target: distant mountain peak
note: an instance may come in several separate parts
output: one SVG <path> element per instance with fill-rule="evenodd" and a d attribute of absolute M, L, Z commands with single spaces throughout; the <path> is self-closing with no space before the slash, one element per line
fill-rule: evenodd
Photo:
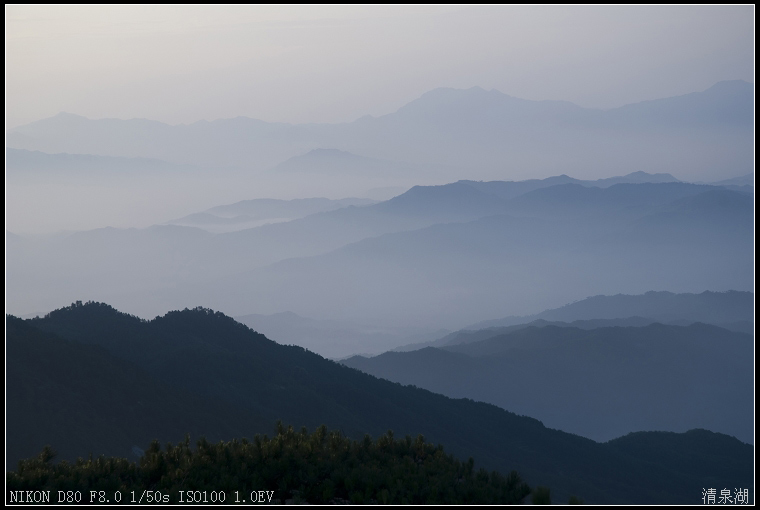
<path fill-rule="evenodd" d="M 649 173 L 642 171 L 635 171 L 623 176 L 623 179 L 626 179 L 630 182 L 653 183 L 678 182 L 681 181 L 669 173 Z"/>
<path fill-rule="evenodd" d="M 551 100 L 531 100 L 508 95 L 496 89 L 486 90 L 478 86 L 465 89 L 437 88 L 423 94 L 419 98 L 404 105 L 394 115 L 428 118 L 437 122 L 485 122 L 500 124 L 515 122 L 535 122 L 539 119 L 550 119 L 563 118 L 572 113 L 586 110 L 570 102 Z"/>
<path fill-rule="evenodd" d="M 70 305 L 49 312 L 44 319 L 61 320 L 69 320 L 73 317 L 78 316 L 98 317 L 102 318 L 107 317 L 117 317 L 138 323 L 147 322 L 142 319 L 133 315 L 126 313 L 120 311 L 108 304 L 101 302 L 91 301 L 83 302 L 80 300 L 74 302 Z"/>
<path fill-rule="evenodd" d="M 56 115 L 51 118 L 66 119 L 78 119 L 89 120 L 88 118 L 81 115 L 71 113 L 61 111 L 63 112 L 60 112 Z"/>
<path fill-rule="evenodd" d="M 737 80 L 725 80 L 717 82 L 712 86 L 705 90 L 707 91 L 714 90 L 724 91 L 737 90 L 750 90 L 754 88 L 754 84 L 743 80 L 739 79 Z"/>

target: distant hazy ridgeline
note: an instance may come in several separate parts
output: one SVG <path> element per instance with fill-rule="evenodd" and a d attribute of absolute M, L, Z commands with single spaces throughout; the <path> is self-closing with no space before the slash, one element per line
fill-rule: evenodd
<path fill-rule="evenodd" d="M 8 244 L 8 294 L 13 310 L 24 313 L 40 312 L 77 297 L 90 296 L 114 302 L 146 317 L 162 309 L 208 304 L 236 315 L 290 311 L 306 317 L 396 326 L 455 329 L 492 317 L 526 314 L 596 294 L 641 293 L 654 289 L 684 292 L 711 290 L 750 290 L 754 264 L 752 255 L 753 199 L 750 193 L 713 186 L 674 182 L 626 184 L 598 187 L 570 183 L 554 185 L 550 178 L 544 187 L 532 182 L 527 193 L 525 183 L 463 181 L 442 186 L 416 187 L 388 201 L 359 207 L 350 206 L 289 221 L 217 235 L 194 228 L 158 225 L 147 229 L 102 229 L 43 239 L 16 237 Z"/>
<path fill-rule="evenodd" d="M 10 130 L 6 139 L 9 147 L 46 152 L 149 158 L 190 165 L 266 169 L 316 148 L 338 149 L 366 159 L 368 166 L 381 165 L 378 160 L 401 162 L 408 165 L 437 165 L 446 168 L 476 170 L 488 179 L 502 175 L 506 164 L 520 179 L 540 173 L 575 173 L 592 168 L 613 170 L 619 175 L 644 169 L 654 173 L 690 173 L 706 177 L 715 167 L 732 168 L 735 176 L 753 171 L 753 85 L 742 81 L 726 81 L 700 92 L 606 110 L 587 109 L 563 101 L 530 101 L 475 87 L 467 90 L 436 88 L 394 112 L 377 118 L 363 117 L 351 123 L 295 125 L 265 122 L 244 117 L 174 126 L 144 119 L 119 120 L 113 119 L 90 120 L 73 114 L 62 114 Z M 454 174 L 448 173 L 443 178 L 454 179 Z"/>
<path fill-rule="evenodd" d="M 746 442 L 753 442 L 753 336 L 697 323 L 687 327 L 652 324 L 644 327 L 602 327 L 590 330 L 549 325 L 540 328 L 533 326 L 471 342 L 401 353 L 388 353 L 371 358 L 353 357 L 341 363 L 402 384 L 411 384 L 456 398 L 465 397 L 494 404 L 524 415 L 536 417 L 549 426 L 601 441 L 606 441 L 637 430 L 685 431 L 695 426 L 735 436 Z"/>

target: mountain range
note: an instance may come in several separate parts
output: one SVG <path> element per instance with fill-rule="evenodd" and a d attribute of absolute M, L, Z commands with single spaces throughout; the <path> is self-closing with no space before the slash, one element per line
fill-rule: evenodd
<path fill-rule="evenodd" d="M 369 321 L 379 316 L 392 317 L 397 324 L 432 322 L 448 330 L 511 311 L 547 308 L 595 294 L 635 293 L 664 288 L 684 293 L 707 289 L 752 289 L 752 197 L 729 191 L 717 197 L 704 188 L 684 184 L 672 189 L 673 205 L 653 200 L 654 194 L 641 193 L 639 202 L 607 199 L 618 192 L 617 185 L 600 191 L 599 201 L 566 202 L 565 206 L 548 209 L 539 205 L 546 202 L 540 195 L 522 203 L 519 216 L 515 205 L 510 214 L 486 214 L 500 207 L 492 195 L 468 201 L 469 191 L 445 202 L 483 216 L 474 220 L 433 225 L 366 238 L 320 255 L 282 261 L 217 281 L 204 293 L 215 306 L 227 309 L 222 292 L 232 292 L 240 299 L 264 313 L 289 310 L 306 316 Z M 689 192 L 704 203 L 704 208 L 681 200 Z M 562 186 L 548 189 L 572 197 L 576 189 Z M 433 209 L 436 203 L 421 196 L 414 202 Z M 634 196 L 642 185 L 629 185 Z M 189 284 L 184 292 L 199 292 Z M 264 295 L 254 289 L 272 289 Z M 438 189 L 419 190 L 437 194 Z M 399 200 L 413 195 L 414 188 Z"/>
<path fill-rule="evenodd" d="M 695 426 L 735 436 L 746 442 L 754 440 L 753 395 L 754 345 L 753 336 L 699 323 L 688 326 L 663 325 L 655 323 L 640 327 L 622 326 L 583 329 L 566 325 L 529 326 L 509 331 L 489 331 L 485 338 L 406 352 L 391 352 L 370 358 L 354 357 L 341 361 L 346 365 L 401 384 L 410 384 L 456 398 L 472 398 L 539 419 L 548 426 L 578 434 L 599 441 L 607 441 L 637 430 L 685 431 Z"/>
<path fill-rule="evenodd" d="M 242 117 L 174 126 L 144 119 L 90 119 L 67 113 L 8 130 L 7 147 L 54 153 L 62 152 L 106 156 L 154 158 L 169 162 L 216 168 L 234 167 L 258 173 L 315 149 L 331 149 L 353 153 L 372 167 L 370 160 L 383 160 L 408 165 L 439 166 L 439 178 L 451 179 L 466 169 L 482 178 L 500 178 L 506 169 L 514 176 L 545 175 L 565 171 L 576 173 L 593 169 L 627 173 L 646 169 L 650 172 L 677 173 L 704 180 L 718 168 L 730 168 L 733 176 L 753 172 L 753 135 L 754 85 L 741 81 L 720 82 L 704 92 L 633 104 L 605 111 L 584 108 L 562 101 L 530 101 L 475 87 L 467 90 L 435 89 L 390 114 L 375 118 L 366 116 L 350 123 L 294 125 L 271 123 Z"/>
<path fill-rule="evenodd" d="M 100 454 L 137 459 L 153 440 L 176 443 L 187 436 L 229 441 L 272 432 L 277 423 L 335 432 L 331 438 L 403 442 L 422 434 L 468 465 L 507 473 L 515 469 L 531 487 L 549 487 L 554 501 L 582 500 L 594 504 L 687 504 L 699 502 L 706 488 L 754 488 L 754 84 L 729 80 L 700 92 L 599 111 L 560 101 L 530 101 L 479 88 L 432 90 L 390 114 L 338 124 L 282 124 L 241 117 L 174 126 L 146 119 L 91 119 L 65 113 L 6 131 L 6 315 L 6 359 L 6 470 L 22 458 L 49 459 L 50 443 L 64 460 Z M 299 439 L 278 425 L 277 438 Z"/>
<path fill-rule="evenodd" d="M 624 293 L 636 294 L 659 288 L 684 293 L 709 289 L 750 291 L 754 265 L 752 251 L 754 220 L 752 194 L 718 187 L 677 182 L 618 184 L 602 188 L 548 179 L 543 188 L 539 183 L 482 182 L 462 181 L 440 186 L 417 186 L 390 200 L 366 206 L 349 206 L 284 222 L 222 234 L 169 224 L 142 229 L 101 229 L 42 239 L 19 236 L 7 245 L 7 290 L 13 312 L 21 314 L 54 308 L 58 302 L 88 297 L 111 301 L 145 317 L 165 307 L 192 307 L 204 302 L 237 316 L 290 311 L 302 316 L 383 326 L 455 329 L 493 317 L 528 314 L 592 295 Z"/>
<path fill-rule="evenodd" d="M 384 381 L 322 358 L 303 349 L 278 345 L 218 312 L 200 308 L 170 313 L 147 322 L 100 303 L 75 303 L 41 318 L 24 321 L 7 316 L 8 372 L 7 382 L 9 450 L 7 460 L 12 465 L 18 457 L 33 454 L 50 441 L 67 458 L 103 453 L 128 457 L 135 445 L 144 449 L 147 440 L 178 441 L 189 431 L 215 438 L 248 437 L 264 432 L 265 422 L 279 419 L 313 428 L 322 423 L 342 430 L 350 437 L 377 436 L 390 429 L 398 436 L 423 434 L 460 458 L 475 457 L 479 466 L 506 471 L 516 469 L 528 484 L 548 486 L 558 501 L 575 494 L 590 503 L 686 503 L 699 500 L 703 486 L 752 486 L 752 447 L 728 436 L 697 429 L 681 434 L 642 431 L 604 444 L 543 426 L 539 421 L 471 400 L 455 400 L 420 389 Z"/>
<path fill-rule="evenodd" d="M 754 294 L 749 292 L 713 292 L 707 291 L 697 294 L 650 291 L 640 295 L 626 295 L 620 294 L 612 296 L 599 295 L 591 297 L 534 315 L 519 317 L 514 316 L 480 322 L 466 327 L 467 330 L 478 330 L 529 323 L 536 320 L 568 322 L 601 319 L 616 319 L 635 316 L 647 318 L 657 322 L 684 325 L 700 322 L 716 325 L 729 329 L 733 326 L 748 327 L 752 330 L 754 318 Z"/>

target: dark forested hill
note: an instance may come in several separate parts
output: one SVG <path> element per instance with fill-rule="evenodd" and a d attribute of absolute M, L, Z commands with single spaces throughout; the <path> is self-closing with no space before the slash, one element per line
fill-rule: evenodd
<path fill-rule="evenodd" d="M 312 429 L 323 423 L 342 430 L 348 437 L 378 436 L 390 429 L 398 436 L 424 434 L 429 441 L 446 445 L 446 450 L 461 458 L 474 457 L 481 466 L 506 472 L 516 469 L 529 484 L 549 486 L 559 502 L 574 494 L 587 502 L 648 503 L 698 503 L 703 486 L 752 486 L 752 447 L 721 435 L 708 433 L 696 440 L 678 434 L 679 441 L 662 440 L 682 457 L 701 458 L 707 445 L 715 441 L 728 442 L 733 448 L 709 472 L 684 472 L 641 454 L 544 427 L 539 421 L 471 400 L 455 400 L 420 389 L 387 382 L 332 362 L 300 348 L 278 345 L 226 316 L 201 308 L 170 313 L 148 322 L 123 314 L 104 304 L 90 303 L 58 310 L 43 318 L 22 322 L 10 317 L 7 342 L 19 346 L 8 350 L 8 366 L 25 366 L 8 379 L 8 430 L 20 430 L 25 422 L 40 423 L 33 436 L 8 436 L 9 443 L 25 441 L 51 443 L 68 437 L 72 451 L 100 453 L 105 444 L 117 451 L 133 446 L 117 434 L 96 446 L 71 432 L 94 415 L 107 429 L 110 423 L 146 420 L 143 415 L 119 415 L 119 406 L 108 406 L 100 399 L 87 397 L 90 386 L 106 394 L 142 398 L 124 389 L 123 380 L 137 380 L 149 394 L 151 385 L 170 388 L 180 396 L 174 397 L 180 405 L 184 398 L 197 400 L 185 406 L 200 410 L 209 399 L 252 415 L 250 425 L 228 432 L 238 438 L 264 432 L 259 423 L 279 420 Z M 88 405 L 61 406 L 54 414 L 40 396 L 56 385 L 66 388 L 72 402 L 79 393 Z M 187 422 L 178 417 L 168 428 L 155 427 L 156 440 L 179 441 L 189 429 Z M 54 371 L 48 363 L 19 363 L 40 356 L 70 361 L 69 370 Z M 29 336 L 37 338 L 44 354 L 34 354 Z M 219 407 L 215 418 L 227 418 L 229 412 Z M 231 429 L 241 423 L 239 415 L 228 421 Z M 74 377 L 83 379 L 79 387 L 72 387 Z M 649 434 L 643 434 L 630 441 L 645 441 Z M 524 391 L 518 386 L 509 391 Z"/>
<path fill-rule="evenodd" d="M 36 455 L 45 444 L 55 445 L 61 459 L 74 459 L 92 452 L 123 457 L 133 457 L 132 447 L 145 448 L 154 437 L 171 438 L 184 429 L 194 437 L 204 434 L 210 440 L 233 437 L 246 431 L 271 426 L 270 422 L 244 408 L 237 408 L 223 402 L 195 395 L 164 383 L 135 364 L 116 357 L 103 347 L 66 340 L 57 335 L 39 330 L 27 322 L 9 315 L 6 319 L 6 435 L 6 468 L 12 468 L 19 459 Z M 117 328 L 125 324 L 113 323 L 112 327 Z"/>

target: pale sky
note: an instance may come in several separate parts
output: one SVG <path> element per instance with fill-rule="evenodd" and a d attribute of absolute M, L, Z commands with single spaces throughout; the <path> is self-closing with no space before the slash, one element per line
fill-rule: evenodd
<path fill-rule="evenodd" d="M 241 116 L 281 122 L 346 122 L 365 115 L 386 115 L 435 87 L 495 89 L 520 98 L 567 100 L 586 107 L 609 108 L 629 103 L 705 90 L 720 80 L 742 79 L 754 83 L 754 6 L 367 6 L 58 6 L 6 5 L 6 129 L 66 111 L 92 118 L 148 118 L 174 124 Z"/>

